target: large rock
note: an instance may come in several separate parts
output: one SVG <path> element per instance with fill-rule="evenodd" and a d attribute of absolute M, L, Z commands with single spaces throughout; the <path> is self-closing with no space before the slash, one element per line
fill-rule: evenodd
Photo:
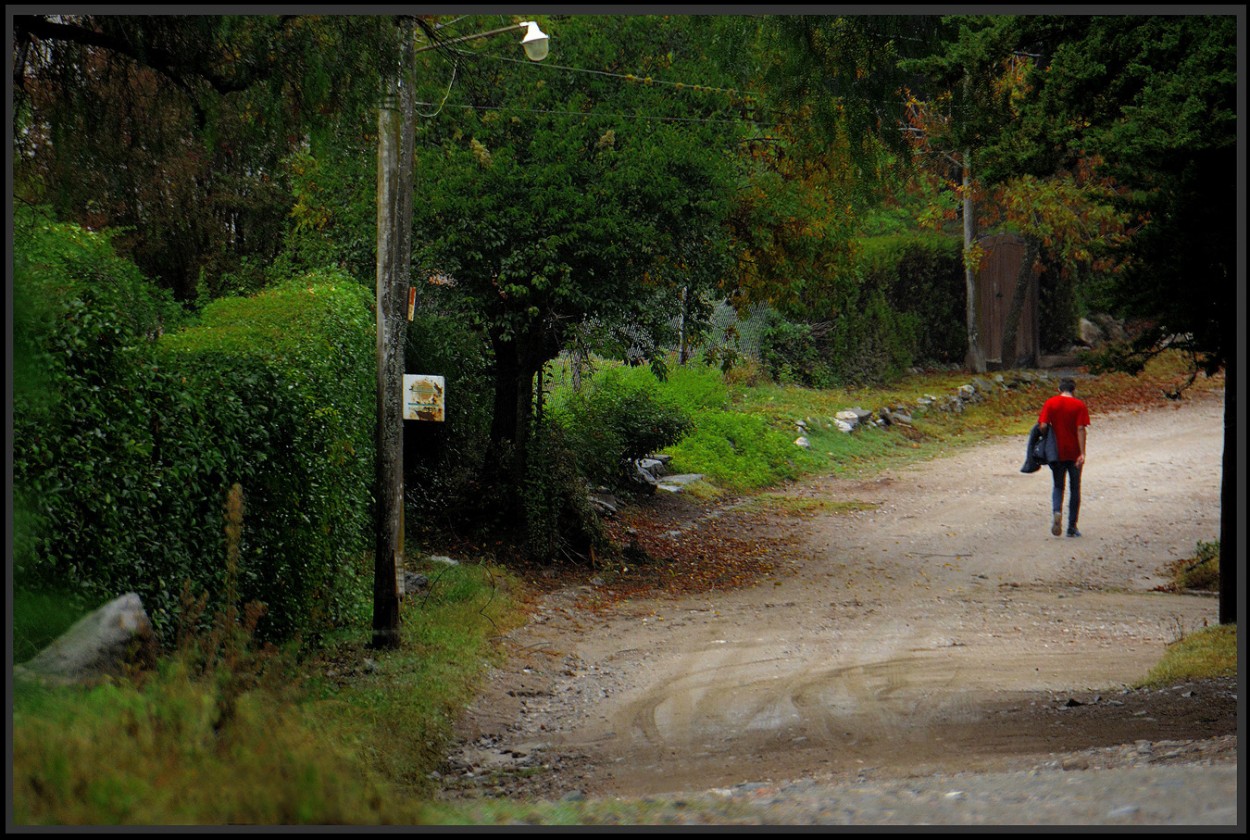
<path fill-rule="evenodd" d="M 1089 347 L 1095 348 L 1099 347 L 1105 342 L 1106 338 L 1105 332 L 1098 325 L 1087 319 L 1081 318 L 1079 324 L 1080 339 L 1082 343 Z"/>
<path fill-rule="evenodd" d="M 120 675 L 128 665 L 150 665 L 154 658 L 155 642 L 151 625 L 138 594 L 131 592 L 117 598 L 84 617 L 50 645 L 26 663 L 15 667 L 15 675 L 29 675 L 55 682 L 70 683 L 90 682 L 106 675 Z"/>

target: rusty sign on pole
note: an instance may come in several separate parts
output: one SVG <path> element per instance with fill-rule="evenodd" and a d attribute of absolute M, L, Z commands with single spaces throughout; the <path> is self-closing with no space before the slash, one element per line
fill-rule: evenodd
<path fill-rule="evenodd" d="M 444 421 L 445 413 L 445 383 L 444 376 L 412 374 L 404 374 L 404 419 L 438 422 Z"/>

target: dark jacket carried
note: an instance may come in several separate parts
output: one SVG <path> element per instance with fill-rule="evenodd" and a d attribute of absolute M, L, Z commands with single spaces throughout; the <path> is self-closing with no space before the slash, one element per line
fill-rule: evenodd
<path fill-rule="evenodd" d="M 1029 434 L 1027 445 L 1026 457 L 1020 472 L 1031 473 L 1038 471 L 1043 465 L 1059 461 L 1056 436 L 1048 431 L 1042 431 L 1039 424 L 1035 424 Z"/>

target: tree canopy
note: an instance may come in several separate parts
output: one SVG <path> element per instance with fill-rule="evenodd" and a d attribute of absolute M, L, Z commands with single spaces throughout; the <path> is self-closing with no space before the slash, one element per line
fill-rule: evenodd
<path fill-rule="evenodd" d="M 273 260 L 281 244 L 291 199 L 284 158 L 302 147 L 315 127 L 377 109 L 379 69 L 393 52 L 384 35 L 391 26 L 386 18 L 362 16 L 77 14 L 14 16 L 14 90 L 15 198 L 50 205 L 61 216 L 92 228 L 111 227 L 126 232 L 116 243 L 152 278 L 186 302 L 232 290 L 230 276 L 245 273 L 247 264 Z"/>

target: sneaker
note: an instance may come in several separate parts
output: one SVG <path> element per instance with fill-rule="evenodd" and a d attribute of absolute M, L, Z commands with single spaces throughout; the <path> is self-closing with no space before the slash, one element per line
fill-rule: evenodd
<path fill-rule="evenodd" d="M 1051 533 L 1056 536 L 1059 536 L 1061 532 L 1061 513 L 1055 512 L 1053 515 L 1052 522 Z"/>
<path fill-rule="evenodd" d="M 1070 527 L 1067 531 L 1067 537 L 1081 537 L 1081 534 L 1078 529 L 1074 527 Z"/>

